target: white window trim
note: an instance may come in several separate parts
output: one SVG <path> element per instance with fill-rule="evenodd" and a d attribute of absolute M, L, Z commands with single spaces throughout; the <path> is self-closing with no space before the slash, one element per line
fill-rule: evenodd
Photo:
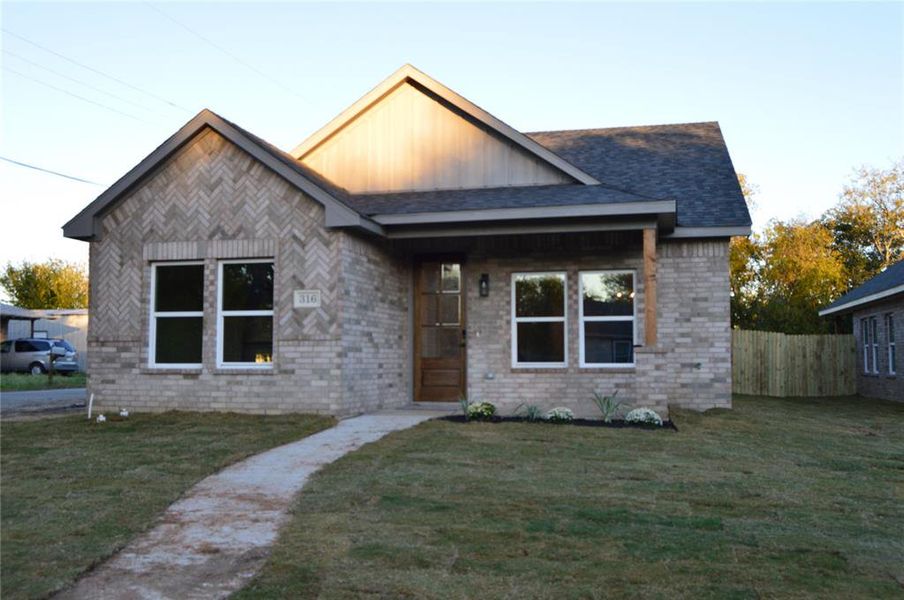
<path fill-rule="evenodd" d="M 637 279 L 636 270 L 629 269 L 625 270 L 606 270 L 578 271 L 578 295 L 579 317 L 579 342 L 580 368 L 601 368 L 605 369 L 618 368 L 632 368 L 636 366 L 636 361 L 633 348 L 636 344 L 637 334 L 637 316 L 636 287 Z M 632 303 L 632 316 L 585 316 L 583 309 L 583 275 L 598 275 L 596 274 L 617 275 L 632 274 L 632 286 L 635 290 L 635 296 Z M 585 339 L 584 326 L 585 322 L 619 322 L 632 321 L 632 361 L 628 363 L 586 363 L 585 358 Z"/>
<path fill-rule="evenodd" d="M 864 317 L 860 319 L 861 335 L 861 341 L 863 349 L 863 371 L 866 375 L 870 372 L 869 363 L 870 346 L 869 339 L 869 322 L 868 318 Z"/>
<path fill-rule="evenodd" d="M 223 358 L 224 328 L 224 317 L 261 316 L 274 316 L 274 310 L 234 310 L 224 311 L 222 307 L 223 297 L 223 266 L 227 264 L 240 264 L 263 263 L 273 264 L 275 280 L 275 258 L 256 258 L 254 259 L 234 259 L 218 261 L 217 274 L 217 316 L 216 339 L 216 364 L 218 369 L 239 369 L 272 370 L 275 360 L 275 343 L 272 339 L 271 363 L 224 362 Z M 274 296 L 273 303 L 275 307 L 276 290 L 274 280 Z M 273 331 L 275 336 L 276 327 Z"/>
<path fill-rule="evenodd" d="M 870 317 L 871 338 L 872 346 L 873 374 L 879 374 L 878 355 L 879 357 L 878 346 L 879 348 L 878 339 L 878 324 L 876 316 Z"/>
<path fill-rule="evenodd" d="M 202 369 L 202 363 L 157 363 L 155 358 L 156 354 L 156 334 L 158 317 L 202 317 L 202 341 L 203 339 L 203 298 L 201 311 L 165 311 L 159 312 L 155 310 L 155 303 L 157 272 L 157 267 L 187 266 L 204 265 L 204 261 L 160 261 L 151 264 L 149 315 L 148 368 L 163 369 Z M 202 359 L 203 357 L 203 340 L 202 342 Z M 202 271 L 202 283 L 204 276 Z"/>
<path fill-rule="evenodd" d="M 896 341 L 892 334 L 895 325 L 894 322 L 894 315 L 888 312 L 885 316 L 885 323 L 887 343 L 888 375 L 896 375 L 896 366 L 895 362 L 896 354 Z"/>
<path fill-rule="evenodd" d="M 511 340 L 512 344 L 511 353 L 511 360 L 512 368 L 520 369 L 539 368 L 567 368 L 568 364 L 568 285 L 567 271 L 542 271 L 538 272 L 523 271 L 511 273 Z M 554 276 L 561 277 L 563 281 L 563 315 L 559 317 L 516 317 L 516 280 L 518 276 Z M 517 329 L 517 324 L 531 322 L 563 322 L 563 362 L 518 362 L 517 357 L 518 346 Z"/>

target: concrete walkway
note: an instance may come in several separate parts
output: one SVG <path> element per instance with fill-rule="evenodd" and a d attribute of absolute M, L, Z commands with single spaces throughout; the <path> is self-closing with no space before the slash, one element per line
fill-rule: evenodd
<path fill-rule="evenodd" d="M 120 552 L 81 579 L 71 588 L 59 594 L 57 598 L 102 599 L 223 598 L 242 587 L 261 567 L 296 494 L 317 469 L 394 431 L 405 429 L 449 411 L 418 410 L 386 411 L 343 420 L 336 427 L 251 457 L 199 482 L 185 497 L 168 508 L 158 525 L 129 544 Z"/>

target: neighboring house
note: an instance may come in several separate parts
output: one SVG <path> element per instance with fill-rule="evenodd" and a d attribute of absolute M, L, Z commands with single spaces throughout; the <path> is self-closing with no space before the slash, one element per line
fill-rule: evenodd
<path fill-rule="evenodd" d="M 709 123 L 521 133 L 407 64 L 288 154 L 205 109 L 63 227 L 66 237 L 90 241 L 89 386 L 99 405 L 147 410 L 181 409 L 271 412 L 310 411 L 346 414 L 421 401 L 488 400 L 509 411 L 524 403 L 590 412 L 592 392 L 614 393 L 629 403 L 666 411 L 668 403 L 699 409 L 731 406 L 728 238 L 749 233 L 750 218 L 718 123 Z"/>
<path fill-rule="evenodd" d="M 856 288 L 850 291 L 820 311 L 818 315 L 838 317 L 851 313 L 858 352 L 858 367 L 857 386 L 858 394 L 868 397 L 904 401 L 904 363 L 897 348 L 897 340 L 904 339 L 904 269 L 904 261 L 899 261 Z"/>
<path fill-rule="evenodd" d="M 87 365 L 88 309 L 26 309 L 6 304 L 0 304 L 0 340 L 34 337 L 54 338 L 66 340 L 75 347 L 80 371 L 85 372 Z"/>

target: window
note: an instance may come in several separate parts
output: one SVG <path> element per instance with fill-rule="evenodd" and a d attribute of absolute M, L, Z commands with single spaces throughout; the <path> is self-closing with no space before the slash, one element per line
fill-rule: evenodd
<path fill-rule="evenodd" d="M 11 341 L 2 341 L 4 342 L 0 342 L 0 353 L 9 353 L 12 345 Z"/>
<path fill-rule="evenodd" d="M 274 271 L 272 259 L 262 260 L 224 261 L 219 264 L 217 347 L 217 363 L 219 367 L 258 368 L 272 368 L 273 338 L 273 311 Z"/>
<path fill-rule="evenodd" d="M 890 313 L 885 315 L 885 321 L 887 340 L 888 373 L 892 375 L 896 375 L 896 347 L 895 338 L 894 319 L 893 314 Z"/>
<path fill-rule="evenodd" d="M 874 375 L 879 373 L 878 356 L 878 326 L 876 317 L 870 317 L 870 327 L 871 355 L 873 371 Z"/>
<path fill-rule="evenodd" d="M 633 348 L 634 344 L 635 310 L 634 273 L 630 271 L 598 271 L 594 272 L 581 272 L 579 276 L 580 358 L 581 367 L 599 367 L 630 366 L 634 364 Z"/>
<path fill-rule="evenodd" d="M 863 346 L 863 369 L 864 373 L 870 373 L 871 369 L 870 358 L 871 358 L 868 319 L 863 317 L 860 322 L 861 338 Z"/>
<path fill-rule="evenodd" d="M 566 276 L 564 272 L 551 273 L 513 273 L 512 286 L 512 364 L 516 367 L 563 367 L 567 365 L 566 356 L 567 339 L 566 324 Z"/>
<path fill-rule="evenodd" d="M 204 272 L 203 264 L 198 262 L 181 262 L 177 263 L 159 263 L 152 265 L 151 282 L 151 312 L 149 338 L 149 367 L 200 368 L 202 361 Z"/>
<path fill-rule="evenodd" d="M 31 340 L 16 340 L 14 346 L 15 352 L 19 353 L 34 352 L 46 352 L 50 350 L 50 343 L 41 341 Z"/>

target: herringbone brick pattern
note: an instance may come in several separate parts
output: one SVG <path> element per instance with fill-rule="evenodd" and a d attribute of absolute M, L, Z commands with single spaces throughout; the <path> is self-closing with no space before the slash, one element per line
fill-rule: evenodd
<path fill-rule="evenodd" d="M 147 261 L 160 258 L 160 252 L 177 252 L 171 258 L 232 258 L 243 255 L 224 251 L 224 240 L 247 240 L 248 256 L 260 255 L 262 245 L 253 241 L 268 241 L 270 248 L 276 249 L 277 336 L 285 340 L 325 339 L 338 337 L 336 290 L 338 255 L 336 239 L 323 229 L 323 207 L 306 197 L 247 154 L 210 130 L 202 133 L 102 218 L 102 237 L 91 248 L 92 313 L 91 337 L 106 340 L 139 340 L 142 336 L 147 308 L 147 284 L 141 285 Z M 324 298 L 320 309 L 294 311 L 290 296 L 296 288 L 321 288 Z"/>

